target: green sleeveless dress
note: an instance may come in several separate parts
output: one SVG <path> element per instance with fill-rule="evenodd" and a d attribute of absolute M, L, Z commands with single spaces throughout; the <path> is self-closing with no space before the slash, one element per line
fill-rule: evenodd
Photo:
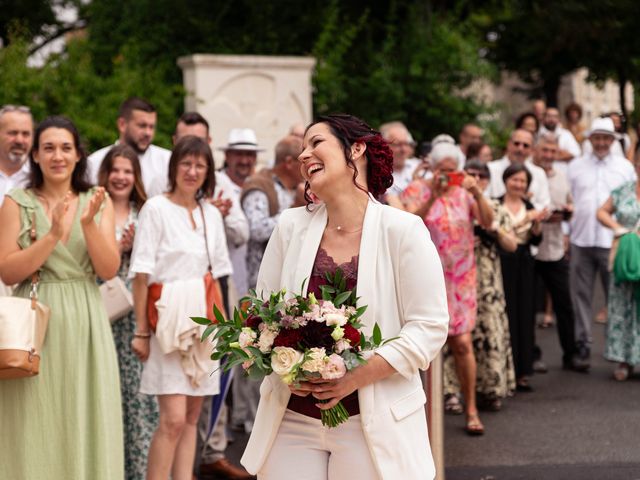
<path fill-rule="evenodd" d="M 40 301 L 50 307 L 51 315 L 41 358 L 40 373 L 35 377 L 0 381 L 0 479 L 28 480 L 35 479 L 67 480 L 76 479 L 107 480 L 122 479 L 124 475 L 122 419 L 117 358 L 110 326 L 96 282 L 95 274 L 88 254 L 79 219 L 93 191 L 81 193 L 68 244 L 59 242 L 41 269 L 41 279 L 38 291 Z M 16 189 L 7 194 L 20 206 L 21 226 L 18 242 L 21 248 L 28 248 L 32 214 L 35 210 L 37 238 L 49 232 L 50 223 L 42 207 L 30 190 Z M 29 297 L 30 280 L 25 280 L 15 289 L 14 296 Z"/>

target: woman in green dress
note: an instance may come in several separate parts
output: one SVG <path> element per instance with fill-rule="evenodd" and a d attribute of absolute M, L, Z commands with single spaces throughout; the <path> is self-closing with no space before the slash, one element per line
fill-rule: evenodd
<path fill-rule="evenodd" d="M 617 283 L 612 274 L 609 287 L 606 345 L 604 355 L 606 359 L 618 363 L 613 373 L 615 379 L 619 381 L 625 381 L 631 373 L 634 365 L 640 364 L 640 319 L 638 313 L 638 299 L 636 295 L 637 284 L 626 282 Z M 616 238 L 631 231 L 636 231 L 640 225 L 640 183 L 636 181 L 627 183 L 612 191 L 610 196 L 597 212 L 598 220 L 604 225 L 612 229 Z M 636 173 L 640 175 L 640 161 L 636 160 L 635 165 Z"/>
<path fill-rule="evenodd" d="M 136 328 L 135 314 L 131 313 L 115 321 L 111 325 L 117 353 L 119 366 L 123 416 L 125 455 L 125 480 L 143 480 L 146 476 L 147 458 L 152 436 L 158 424 L 158 404 L 155 396 L 139 393 L 142 364 L 132 350 L 131 345 Z M 116 234 L 121 260 L 118 276 L 131 290 L 131 281 L 127 279 L 133 242 L 138 221 L 138 213 L 146 200 L 146 195 L 142 181 L 141 171 L 137 153 L 129 146 L 123 143 L 115 146 L 108 152 L 101 164 L 98 174 L 98 184 L 106 189 L 114 207 Z"/>
<path fill-rule="evenodd" d="M 76 479 L 111 480 L 124 476 L 122 426 L 117 359 L 109 324 L 96 282 L 96 275 L 107 280 L 116 275 L 120 263 L 115 237 L 113 207 L 103 188 L 92 188 L 86 179 L 86 157 L 81 148 L 77 129 L 67 118 L 54 116 L 46 119 L 36 129 L 30 161 L 31 179 L 29 189 L 14 189 L 6 198 L 0 212 L 0 275 L 6 284 L 18 284 L 14 294 L 21 297 L 29 297 L 31 273 L 40 270 L 39 300 L 50 307 L 51 313 L 38 376 L 27 378 L 0 381 L 0 450 L 3 454 L 0 463 L 0 479 Z M 32 245 L 28 235 L 34 215 L 37 239 Z"/>

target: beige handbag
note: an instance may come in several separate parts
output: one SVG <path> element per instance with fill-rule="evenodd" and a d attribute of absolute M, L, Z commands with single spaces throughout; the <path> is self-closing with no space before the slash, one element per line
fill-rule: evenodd
<path fill-rule="evenodd" d="M 37 290 L 39 279 L 39 273 L 35 272 L 31 279 L 31 291 L 29 299 L 17 297 L 0 297 L 0 379 L 12 379 L 37 375 L 39 371 L 40 355 L 41 349 L 44 342 L 50 314 L 49 308 L 37 301 Z M 33 243 L 36 239 L 35 228 L 35 216 L 34 214 L 30 236 Z"/>
<path fill-rule="evenodd" d="M 122 280 L 118 277 L 113 278 L 100 285 L 99 289 L 110 321 L 112 323 L 121 318 L 129 314 L 133 309 L 133 299 L 131 294 Z"/>

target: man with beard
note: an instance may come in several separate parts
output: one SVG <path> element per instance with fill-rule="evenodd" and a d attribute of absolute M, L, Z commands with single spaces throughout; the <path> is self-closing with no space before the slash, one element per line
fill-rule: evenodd
<path fill-rule="evenodd" d="M 459 169 L 463 169 L 468 155 L 468 148 L 473 144 L 482 144 L 483 131 L 481 127 L 473 123 L 469 123 L 464 125 L 459 135 L 459 143 L 458 147 L 461 153 L 459 160 Z"/>
<path fill-rule="evenodd" d="M 3 202 L 5 194 L 15 187 L 24 187 L 29 179 L 29 162 L 27 162 L 28 155 L 31 149 L 33 138 L 33 120 L 29 108 L 24 106 L 5 105 L 0 110 L 0 207 Z M 11 295 L 11 289 L 0 282 L 0 296 Z"/>
<path fill-rule="evenodd" d="M 26 186 L 29 175 L 29 165 L 27 161 L 28 155 L 31 149 L 33 137 L 33 120 L 29 108 L 24 106 L 5 105 L 0 110 L 0 206 L 3 202 L 4 195 L 13 188 Z"/>
<path fill-rule="evenodd" d="M 530 158 L 533 144 L 533 136 L 529 131 L 521 129 L 515 129 L 511 135 L 507 145 L 506 157 L 487 163 L 491 173 L 491 178 L 487 193 L 491 198 L 499 198 L 505 194 L 505 187 L 503 179 L 503 174 L 507 167 L 513 163 L 523 163 L 532 175 L 531 183 L 528 190 L 529 200 L 534 205 L 537 210 L 541 210 L 549 206 L 550 202 L 549 188 L 546 174 L 541 168 L 533 164 Z"/>
<path fill-rule="evenodd" d="M 162 189 L 155 186 L 163 187 L 163 183 L 157 178 L 166 179 L 168 175 L 168 167 L 171 151 L 152 144 L 156 129 L 157 115 L 155 107 L 145 100 L 135 97 L 130 97 L 121 104 L 117 121 L 117 126 L 119 133 L 119 138 L 116 143 L 124 142 L 130 146 L 137 152 L 139 157 L 143 183 L 148 197 L 162 193 Z M 96 184 L 98 170 L 104 158 L 113 145 L 109 145 L 95 152 L 88 157 L 88 167 L 91 181 Z"/>
<path fill-rule="evenodd" d="M 545 112 L 539 134 L 542 135 L 550 133 L 554 135 L 557 139 L 559 149 L 558 154 L 557 161 L 565 163 L 563 166 L 562 163 L 555 165 L 566 173 L 566 163 L 578 157 L 581 155 L 581 150 L 579 145 L 570 131 L 563 128 L 560 124 L 560 114 L 558 109 L 553 107 L 548 107 Z"/>

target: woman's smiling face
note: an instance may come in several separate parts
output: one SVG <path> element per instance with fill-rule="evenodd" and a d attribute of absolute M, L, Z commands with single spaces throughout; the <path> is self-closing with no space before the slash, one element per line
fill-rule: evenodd
<path fill-rule="evenodd" d="M 311 126 L 305 134 L 303 144 L 303 152 L 298 156 L 302 176 L 308 182 L 313 193 L 324 200 L 329 191 L 341 188 L 346 179 L 352 186 L 353 171 L 347 164 L 342 144 L 332 132 L 326 123 L 318 123 Z"/>

